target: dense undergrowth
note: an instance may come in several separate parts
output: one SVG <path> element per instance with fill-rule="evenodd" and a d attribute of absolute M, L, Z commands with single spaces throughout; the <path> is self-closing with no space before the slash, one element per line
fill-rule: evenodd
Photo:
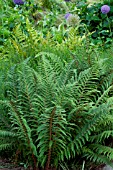
<path fill-rule="evenodd" d="M 15 162 L 24 164 L 27 170 L 31 166 L 36 170 L 83 170 L 91 169 L 91 166 L 103 163 L 111 165 L 113 158 L 113 114 L 113 51 L 112 34 L 107 34 L 112 29 L 112 2 L 108 1 L 111 9 L 107 17 L 99 11 L 104 2 L 98 3 L 90 6 L 85 2 L 74 2 L 45 0 L 37 2 L 33 1 L 27 1 L 22 5 L 16 5 L 11 1 L 0 2 L 1 13 L 1 17 L 0 57 L 0 146 L 0 155 L 10 157 Z M 108 17 L 111 21 L 109 27 L 106 21 L 106 27 L 101 26 Z M 91 24 L 95 19 L 95 31 Z M 65 14 L 69 14 L 71 18 L 67 20 Z M 99 12 L 98 18 L 94 17 L 97 11 Z M 104 27 L 104 33 L 107 31 L 106 35 L 101 31 Z M 88 10 L 92 10 L 89 17 Z M 98 28 L 98 21 L 100 24 Z"/>

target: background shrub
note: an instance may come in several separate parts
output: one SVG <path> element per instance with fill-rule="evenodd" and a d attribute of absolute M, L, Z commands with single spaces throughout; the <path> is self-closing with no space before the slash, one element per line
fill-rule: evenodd
<path fill-rule="evenodd" d="M 95 44 L 100 44 L 104 46 L 105 44 L 106 46 L 109 45 L 112 41 L 113 35 L 112 31 L 113 27 L 113 2 L 111 1 L 104 1 L 100 3 L 94 3 L 94 4 L 90 6 L 86 3 L 80 3 L 77 5 L 78 13 L 81 19 L 81 24 L 85 24 L 87 28 L 87 29 L 83 27 L 80 28 L 80 33 L 81 35 L 86 31 L 87 33 L 87 31 L 91 32 L 92 43 L 93 42 Z M 101 6 L 103 5 L 106 4 L 110 6 L 110 12 L 107 14 L 103 14 L 101 11 Z"/>

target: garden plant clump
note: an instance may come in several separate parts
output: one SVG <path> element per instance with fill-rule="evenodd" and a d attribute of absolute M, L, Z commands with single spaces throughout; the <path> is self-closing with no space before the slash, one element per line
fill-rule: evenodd
<path fill-rule="evenodd" d="M 97 170 L 107 165 L 112 166 L 113 156 L 113 66 L 113 2 L 105 0 L 94 3 L 90 3 L 84 0 L 79 1 L 75 0 L 38 0 L 40 1 L 32 0 L 12 0 L 0 2 L 0 83 L 0 168 L 18 169 L 37 170 Z"/>

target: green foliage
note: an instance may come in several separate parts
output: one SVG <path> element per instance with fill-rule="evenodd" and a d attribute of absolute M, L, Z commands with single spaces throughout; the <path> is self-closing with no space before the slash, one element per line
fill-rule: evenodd
<path fill-rule="evenodd" d="M 99 44 L 107 47 L 111 44 L 113 36 L 112 31 L 111 31 L 113 28 L 112 17 L 113 19 L 113 5 L 111 1 L 107 2 L 96 3 L 89 6 L 87 3 L 81 3 L 77 5 L 77 10 L 79 15 L 81 19 L 81 24 L 85 24 L 87 26 L 87 30 L 82 26 L 80 29 L 80 33 L 81 35 L 88 30 L 88 31 L 92 33 L 91 37 L 94 44 Z M 108 4 L 110 7 L 110 12 L 107 14 L 102 14 L 101 11 L 101 6 L 105 4 Z"/>
<path fill-rule="evenodd" d="M 83 1 L 80 3 L 76 0 L 76 8 L 74 2 L 64 2 L 63 0 L 55 1 L 50 0 L 46 1 L 38 1 L 38 3 L 33 0 L 25 3 L 23 6 L 16 6 L 11 2 L 0 2 L 1 15 L 0 24 L 1 22 L 0 41 L 1 45 L 0 50 L 0 134 L 0 155 L 4 151 L 16 156 L 15 161 L 18 159 L 27 165 L 32 165 L 36 170 L 36 167 L 47 170 L 52 169 L 64 169 L 68 170 L 77 169 L 87 169 L 87 163 L 96 162 L 110 164 L 113 156 L 112 142 L 113 136 L 113 63 L 112 50 L 113 46 L 111 43 L 111 48 L 103 52 L 99 46 L 101 43 L 105 45 L 111 41 L 112 33 L 108 34 L 112 26 L 112 22 L 108 25 L 108 18 L 112 21 L 112 7 L 108 17 L 100 13 L 101 3 L 96 4 L 89 6 Z M 68 11 L 78 14 L 81 18 L 81 25 L 77 27 L 67 25 L 64 16 Z M 112 2 L 108 5 L 112 5 Z"/>
<path fill-rule="evenodd" d="M 63 41 L 63 36 L 64 34 L 62 29 L 62 33 L 60 32 L 61 30 L 58 31 L 59 35 L 58 34 L 54 32 L 54 37 L 49 31 L 46 35 L 46 38 L 43 33 L 37 31 L 33 26 L 27 18 L 26 20 L 26 32 L 22 29 L 22 25 L 20 25 L 20 24 L 16 26 L 11 35 L 4 44 L 5 45 L 1 47 L 1 53 L 0 60 L 1 58 L 1 63 L 3 63 L 3 59 L 13 65 L 13 63 L 19 63 L 25 59 L 29 58 L 34 58 L 35 55 L 39 52 L 43 51 L 48 52 L 52 52 L 60 56 L 61 56 L 62 60 L 63 61 L 65 62 L 70 60 L 70 53 L 69 49 L 76 48 L 73 46 L 81 43 L 82 39 L 80 39 L 80 43 L 78 39 L 77 41 L 77 37 L 74 33 L 74 36 L 70 36 L 70 33 L 71 31 L 68 33 L 69 39 Z M 76 42 L 72 44 L 70 44 L 71 39 L 72 40 L 76 41 Z M 55 50 L 54 46 L 58 47 Z M 55 36 L 57 36 L 57 40 L 56 38 Z M 76 31 L 77 30 L 73 31 L 76 32 Z M 59 43 L 58 41 L 59 38 Z M 7 48 L 7 52 L 6 50 Z"/>
<path fill-rule="evenodd" d="M 0 134 L 1 144 L 0 146 L 1 150 L 14 146 L 16 149 L 20 150 L 22 155 L 24 155 L 24 159 L 29 161 L 29 164 L 47 169 L 51 167 L 58 167 L 62 161 L 76 159 L 78 156 L 85 157 L 89 160 L 107 163 L 112 159 L 113 149 L 104 145 L 105 138 L 112 137 L 112 127 L 113 119 L 111 119 L 113 102 L 112 93 L 113 88 L 110 76 L 102 82 L 100 80 L 103 75 L 106 74 L 106 70 L 102 68 L 99 61 L 89 68 L 78 72 L 75 59 L 69 64 L 63 63 L 60 57 L 56 56 L 51 53 L 42 52 L 35 55 L 35 60 L 37 60 L 37 68 L 35 65 L 35 70 L 29 66 L 29 60 L 15 66 L 9 71 L 7 78 L 5 82 L 7 91 L 7 95 L 6 99 L 0 102 L 3 107 L 7 107 L 6 113 L 8 114 L 10 131 L 9 131 L 8 127 L 1 126 Z M 101 82 L 101 88 L 99 87 Z"/>

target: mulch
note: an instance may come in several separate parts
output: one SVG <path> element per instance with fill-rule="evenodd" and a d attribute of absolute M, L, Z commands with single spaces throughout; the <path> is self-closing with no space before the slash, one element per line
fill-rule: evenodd
<path fill-rule="evenodd" d="M 18 166 L 11 162 L 11 160 L 7 159 L 3 158 L 5 159 L 1 158 L 0 159 L 0 170 L 25 170 L 25 168 L 21 166 Z M 97 166 L 93 166 L 86 170 L 102 170 L 105 165 L 106 164 L 104 164 Z M 28 169 L 30 170 L 34 170 L 33 169 L 29 167 Z"/>
<path fill-rule="evenodd" d="M 18 166 L 12 163 L 11 160 L 5 159 L 0 158 L 0 170 L 25 170 L 25 168 L 21 166 Z"/>

